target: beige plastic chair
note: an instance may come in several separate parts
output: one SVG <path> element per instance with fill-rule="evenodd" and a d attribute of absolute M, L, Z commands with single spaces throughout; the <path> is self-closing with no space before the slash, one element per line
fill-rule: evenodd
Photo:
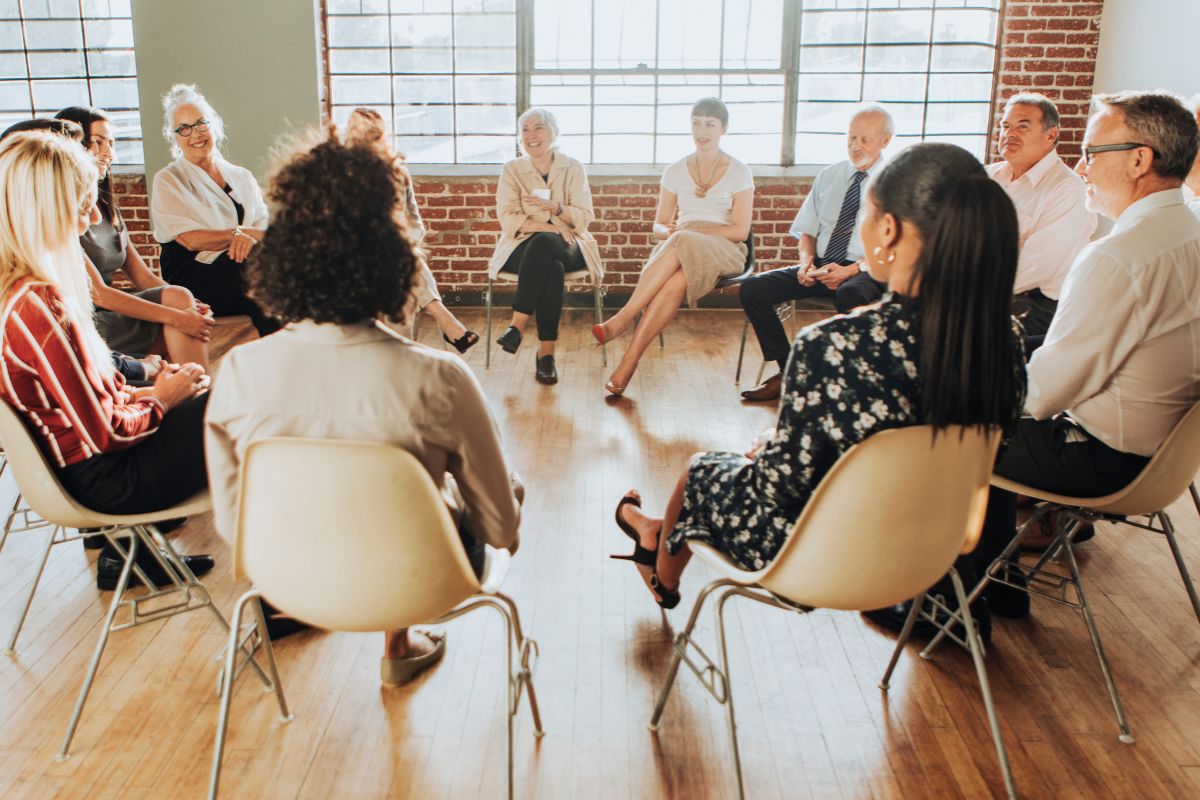
<path fill-rule="evenodd" d="M 940 627 L 939 622 L 923 611 L 926 590 L 948 573 L 966 620 L 966 646 L 972 655 L 1007 794 L 1011 799 L 1016 791 L 983 663 L 983 647 L 966 603 L 962 583 L 952 565 L 957 554 L 974 549 L 986 508 L 988 480 L 1000 435 L 950 426 L 933 440 L 930 426 L 916 426 L 879 432 L 846 452 L 820 483 L 775 559 L 762 570 L 744 571 L 714 548 L 697 542 L 689 543 L 690 551 L 723 576 L 700 591 L 685 629 L 676 637 L 674 656 L 650 723 L 650 730 L 656 731 L 682 661 L 726 710 L 739 796 L 744 797 L 725 632 L 724 606 L 735 595 L 787 610 L 805 612 L 820 608 L 858 611 L 885 607 L 915 598 L 912 609 L 881 682 L 884 690 L 919 613 Z M 719 666 L 691 638 L 704 603 L 715 592 Z M 864 486 L 872 501 L 863 504 Z M 700 657 L 693 661 L 689 647 Z"/>
<path fill-rule="evenodd" d="M 598 280 L 587 270 L 578 270 L 564 274 L 565 291 L 569 291 L 573 288 L 588 288 L 592 289 L 596 324 L 603 323 L 603 299 L 606 293 L 602 281 Z M 486 319 L 485 368 L 490 368 L 490 357 L 493 344 L 492 329 L 492 314 L 494 294 L 494 284 L 498 282 L 516 284 L 518 276 L 513 273 L 500 271 L 495 278 L 489 278 L 485 297 Z M 607 366 L 607 354 L 606 345 L 601 345 L 602 365 Z"/>
<path fill-rule="evenodd" d="M 438 624 L 487 606 L 497 610 L 505 621 L 507 649 L 503 668 L 507 695 L 508 796 L 513 796 L 513 723 L 523 692 L 527 692 L 537 737 L 543 734 L 529 660 L 537 655 L 537 643 L 523 635 L 515 602 L 498 591 L 509 564 L 509 553 L 488 548 L 483 577 L 476 578 L 442 496 L 421 463 L 407 451 L 384 443 L 276 437 L 251 442 L 241 472 L 236 564 L 255 586 L 236 602 L 224 675 L 235 675 L 236 644 L 245 607 L 253 601 L 258 639 L 264 644 L 283 720 L 290 720 L 258 600 L 264 596 L 285 613 L 320 628 L 343 631 L 389 631 L 421 623 Z M 224 681 L 209 796 L 216 799 L 233 682 Z M 513 645 L 518 651 L 519 666 L 513 671 Z M 353 509 L 353 528 L 347 526 L 347 509 Z"/>
<path fill-rule="evenodd" d="M 1135 480 L 1119 491 L 1098 498 L 1080 498 L 1052 493 L 996 475 L 990 479 L 993 486 L 1042 501 L 1032 517 L 1022 527 L 969 595 L 973 601 L 992 580 L 1079 610 L 1084 618 L 1114 710 L 1120 731 L 1119 739 L 1127 744 L 1134 742 L 1082 582 L 1072 546 L 1073 537 L 1084 525 L 1102 520 L 1122 523 L 1165 535 L 1194 612 L 1200 621 L 1200 601 L 1178 544 L 1173 525 L 1164 509 L 1188 490 L 1200 514 L 1200 499 L 1193 481 L 1200 468 L 1200 406 L 1199 402 L 1185 415 Z M 1053 511 L 1058 511 L 1054 542 L 1031 567 L 1023 567 L 1011 558 L 1017 553 L 1025 529 Z M 1064 558 L 1069 574 L 1065 576 L 1046 567 L 1060 555 Z M 937 646 L 941 639 L 940 635 L 929 642 L 927 653 Z M 1026 586 L 1019 585 L 1015 576 L 1024 577 Z M 1073 587 L 1074 598 L 1067 596 L 1067 586 Z M 1135 521 L 1132 517 L 1147 517 L 1146 522 Z"/>
<path fill-rule="evenodd" d="M 93 528 L 106 537 L 126 559 L 57 758 L 65 760 L 110 634 L 115 632 L 207 607 L 226 630 L 229 624 L 212 602 L 208 592 L 168 541 L 153 524 L 167 519 L 203 513 L 211 509 L 209 494 L 205 491 L 174 507 L 155 512 L 132 515 L 105 514 L 86 508 L 66 492 L 19 415 L 7 402 L 0 401 L 0 435 L 18 486 L 30 508 L 61 532 L 66 529 Z M 131 573 L 136 573 L 146 588 L 154 586 L 134 560 L 139 547 L 151 552 L 172 582 L 167 587 L 147 589 L 135 597 L 127 593 Z M 131 534 L 128 551 L 115 535 L 126 530 Z M 265 684 L 270 683 L 253 658 L 249 660 Z M 118 623 L 117 616 L 121 609 L 128 609 L 128 616 Z"/>

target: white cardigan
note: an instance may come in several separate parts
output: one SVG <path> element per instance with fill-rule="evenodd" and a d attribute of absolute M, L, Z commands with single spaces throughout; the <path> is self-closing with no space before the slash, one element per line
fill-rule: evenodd
<path fill-rule="evenodd" d="M 180 235 L 190 231 L 231 229 L 240 225 L 230 197 L 244 207 L 244 226 L 264 229 L 267 223 L 268 213 L 262 193 L 252 173 L 247 169 L 231 164 L 217 154 L 216 163 L 232 191 L 227 195 L 203 169 L 180 157 L 157 173 L 153 180 L 151 211 L 154 238 L 161 244 L 173 241 Z M 198 262 L 210 264 L 225 251 L 202 251 L 195 256 Z"/>

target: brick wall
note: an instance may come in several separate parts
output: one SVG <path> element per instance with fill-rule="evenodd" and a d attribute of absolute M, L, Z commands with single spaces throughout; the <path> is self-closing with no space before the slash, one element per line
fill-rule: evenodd
<path fill-rule="evenodd" d="M 1038 90 L 1056 102 L 1062 115 L 1060 154 L 1071 163 L 1077 160 L 1092 89 L 1102 3 L 1061 0 L 1008 0 L 1002 25 L 999 76 L 996 86 L 997 107 L 1015 91 Z M 459 291 L 463 302 L 476 303 L 486 282 L 486 266 L 500 231 L 494 215 L 495 179 L 417 177 L 416 188 L 429 233 L 426 242 L 431 265 L 449 303 Z M 615 294 L 628 293 L 652 247 L 649 236 L 658 190 L 657 178 L 591 178 L 596 219 L 591 229 L 598 241 L 607 270 L 606 284 Z M 798 257 L 795 243 L 786 233 L 812 183 L 809 179 L 757 178 L 753 219 L 757 258 L 761 267 L 793 263 Z M 145 181 L 141 176 L 121 176 L 115 184 L 138 249 L 156 266 L 156 248 L 149 236 Z"/>

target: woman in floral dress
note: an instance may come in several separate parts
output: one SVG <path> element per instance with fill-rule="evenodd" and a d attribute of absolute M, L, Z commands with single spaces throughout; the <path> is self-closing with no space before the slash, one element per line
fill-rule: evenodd
<path fill-rule="evenodd" d="M 1018 256 L 1018 224 L 1012 203 L 968 152 L 953 145 L 929 143 L 912 146 L 892 160 L 868 187 L 862 237 L 872 276 L 889 284 L 881 303 L 807 327 L 797 336 L 786 368 L 778 421 L 762 446 L 745 455 L 717 452 L 695 454 L 678 482 L 661 519 L 642 512 L 639 493 L 630 491 L 617 505 L 616 523 L 635 543 L 634 560 L 659 604 L 669 609 L 679 603 L 678 582 L 689 558 L 688 540 L 700 540 L 720 550 L 745 569 L 761 569 L 774 558 L 817 485 L 842 454 L 877 431 L 919 424 L 1011 426 L 1019 411 L 1025 387 L 1020 335 L 1011 318 L 1011 288 Z"/>

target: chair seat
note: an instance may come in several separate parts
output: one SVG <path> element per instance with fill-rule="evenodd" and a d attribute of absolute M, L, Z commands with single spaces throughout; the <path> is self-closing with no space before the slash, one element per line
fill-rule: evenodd
<path fill-rule="evenodd" d="M 989 482 L 994 487 L 1061 506 L 1086 508 L 1097 512 L 1125 516 L 1137 516 L 1151 514 L 1161 510 L 1157 508 L 1142 508 L 1130 503 L 1121 503 L 1129 494 L 1134 483 L 1114 493 L 1099 497 L 1084 498 L 1059 494 L 1020 483 L 1016 481 L 993 474 Z"/>
<path fill-rule="evenodd" d="M 205 490 L 175 506 L 158 511 L 126 515 L 103 514 L 89 509 L 88 513 L 94 516 L 97 525 L 88 527 L 113 526 L 127 526 L 147 524 L 185 516 L 192 516 L 210 511 L 212 507 L 210 492 Z"/>
<path fill-rule="evenodd" d="M 708 565 L 717 571 L 721 577 L 734 581 L 745 586 L 752 586 L 757 584 L 763 574 L 763 570 L 755 571 L 746 571 L 736 564 L 724 553 L 708 544 L 698 541 L 689 541 L 688 546 L 693 555 L 697 556 Z"/>

